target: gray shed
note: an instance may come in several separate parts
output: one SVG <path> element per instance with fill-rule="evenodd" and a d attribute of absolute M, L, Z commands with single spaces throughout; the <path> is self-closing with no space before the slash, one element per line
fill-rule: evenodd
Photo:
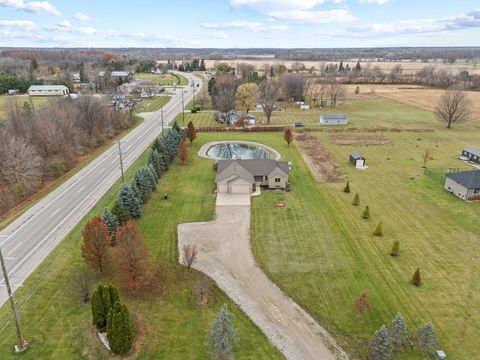
<path fill-rule="evenodd" d="M 344 114 L 321 114 L 320 117 L 320 125 L 347 125 L 348 123 L 348 116 Z"/>
<path fill-rule="evenodd" d="M 469 161 L 476 162 L 474 163 L 480 164 L 480 150 L 473 148 L 465 148 L 464 150 L 463 148 L 462 156 L 463 156 L 469 159 Z"/>
<path fill-rule="evenodd" d="M 356 152 L 352 152 L 350 155 L 350 161 L 354 166 L 359 167 L 364 167 L 366 164 L 366 160 L 363 156 Z"/>

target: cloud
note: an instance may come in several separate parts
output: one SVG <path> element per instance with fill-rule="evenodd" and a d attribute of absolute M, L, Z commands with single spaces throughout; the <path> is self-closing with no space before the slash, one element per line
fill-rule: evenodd
<path fill-rule="evenodd" d="M 209 37 L 213 39 L 226 39 L 230 36 L 224 32 L 222 31 L 217 31 L 209 34 Z"/>
<path fill-rule="evenodd" d="M 202 27 L 210 29 L 218 29 L 227 30 L 238 29 L 247 30 L 253 32 L 266 32 L 283 31 L 288 29 L 288 26 L 282 25 L 266 25 L 262 22 L 240 21 L 233 21 L 229 22 L 207 22 L 201 23 Z"/>
<path fill-rule="evenodd" d="M 269 12 L 268 15 L 275 18 L 279 20 L 291 21 L 295 21 L 307 23 L 325 23 L 348 22 L 355 21 L 357 18 L 351 14 L 348 10 L 342 9 L 332 9 L 334 10 L 316 11 L 294 10 L 289 11 L 277 12 Z"/>
<path fill-rule="evenodd" d="M 34 22 L 25 20 L 0 20 L 0 27 L 19 29 L 27 31 L 31 31 L 36 29 L 36 25 Z"/>
<path fill-rule="evenodd" d="M 302 10 L 306 10 L 314 8 L 314 7 L 322 4 L 327 3 L 339 4 L 344 2 L 344 0 L 230 0 L 230 4 L 235 7 L 248 7 L 262 12 L 275 11 Z"/>
<path fill-rule="evenodd" d="M 74 15 L 74 18 L 79 21 L 96 21 L 97 19 L 92 17 L 89 15 L 85 13 L 80 12 L 76 12 Z"/>
<path fill-rule="evenodd" d="M 17 10 L 21 10 L 27 12 L 38 14 L 48 14 L 56 16 L 60 16 L 61 14 L 53 5 L 46 1 L 39 1 L 27 2 L 27 3 L 22 0 L 0 0 L 0 6 L 11 8 Z"/>
<path fill-rule="evenodd" d="M 391 1 L 392 0 L 359 0 L 359 3 L 362 4 L 373 4 L 382 5 L 387 3 Z"/>

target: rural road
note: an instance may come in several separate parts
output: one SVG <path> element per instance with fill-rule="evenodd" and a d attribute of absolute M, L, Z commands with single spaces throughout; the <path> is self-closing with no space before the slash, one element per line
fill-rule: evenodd
<path fill-rule="evenodd" d="M 119 161 L 118 145 L 116 143 L 62 185 L 47 195 L 27 210 L 17 219 L 7 227 L 0 231 L 0 246 L 4 255 L 8 274 L 14 291 L 25 280 L 107 191 L 121 176 Z M 156 112 L 142 114 L 145 120 L 121 140 L 124 169 L 128 168 L 145 150 L 162 131 L 161 116 L 161 111 Z M 183 91 L 185 107 L 192 98 L 192 91 L 199 92 L 203 84 L 202 80 L 191 74 L 181 74 L 190 80 L 186 88 L 178 88 L 163 109 L 164 117 L 164 126 L 168 125 L 182 109 L 182 91 Z M 4 304 L 8 299 L 3 277 L 0 275 L 0 305 Z"/>
<path fill-rule="evenodd" d="M 217 284 L 252 320 L 266 335 L 269 339 L 283 354 L 288 360 L 348 360 L 348 356 L 316 321 L 273 283 L 267 277 L 257 265 L 253 256 L 250 245 L 250 196 L 241 194 L 217 194 L 216 219 L 210 222 L 188 223 L 178 225 L 178 245 L 180 255 L 184 245 L 195 244 L 198 251 L 198 257 L 193 267 L 211 277 Z"/>

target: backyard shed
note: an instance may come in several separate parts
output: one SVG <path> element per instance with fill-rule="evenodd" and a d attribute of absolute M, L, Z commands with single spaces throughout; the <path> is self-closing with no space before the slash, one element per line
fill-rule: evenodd
<path fill-rule="evenodd" d="M 350 161 L 354 166 L 359 167 L 364 167 L 366 163 L 366 159 L 363 156 L 356 152 L 352 152 L 350 155 Z"/>
<path fill-rule="evenodd" d="M 464 157 L 468 159 L 470 161 L 475 163 L 480 164 L 480 150 L 473 148 L 464 148 L 462 152 L 462 157 Z"/>
<path fill-rule="evenodd" d="M 348 119 L 347 115 L 343 114 L 324 114 L 320 115 L 320 125 L 347 125 L 348 123 Z"/>

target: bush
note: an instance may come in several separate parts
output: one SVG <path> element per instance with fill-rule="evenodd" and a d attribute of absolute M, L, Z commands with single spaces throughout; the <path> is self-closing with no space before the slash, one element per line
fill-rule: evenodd
<path fill-rule="evenodd" d="M 68 169 L 68 167 L 65 161 L 61 159 L 55 158 L 51 159 L 46 162 L 46 167 L 47 173 L 53 177 L 57 177 L 64 174 Z"/>
<path fill-rule="evenodd" d="M 197 113 L 197 109 L 191 109 L 191 113 Z"/>
<path fill-rule="evenodd" d="M 390 253 L 391 256 L 395 257 L 399 255 L 399 241 L 395 241 L 393 245 L 392 249 Z"/>
<path fill-rule="evenodd" d="M 384 234 L 383 226 L 383 222 L 379 222 L 373 233 L 375 236 L 382 237 Z"/>
<path fill-rule="evenodd" d="M 421 281 L 422 283 L 421 277 L 420 270 L 418 267 L 414 274 L 411 281 L 412 284 L 418 287 L 421 286 Z"/>
<path fill-rule="evenodd" d="M 98 331 L 103 332 L 107 329 L 107 319 L 109 312 L 113 306 L 114 303 L 119 301 L 119 297 L 117 289 L 113 286 L 107 286 L 99 285 L 96 291 L 93 293 L 91 301 L 91 306 L 93 322 Z"/>
<path fill-rule="evenodd" d="M 356 193 L 354 199 L 352 203 L 355 206 L 359 206 L 360 204 L 360 198 L 358 193 Z"/>
<path fill-rule="evenodd" d="M 195 105 L 194 108 L 197 112 L 200 112 L 202 108 L 201 107 L 200 105 Z"/>
<path fill-rule="evenodd" d="M 362 215 L 362 218 L 367 219 L 371 218 L 370 217 L 369 205 L 368 207 L 367 205 Z"/>
<path fill-rule="evenodd" d="M 111 351 L 116 354 L 127 354 L 132 348 L 134 336 L 134 329 L 127 306 L 116 301 L 108 313 L 107 326 L 107 337 Z"/>
<path fill-rule="evenodd" d="M 350 193 L 351 190 L 350 189 L 349 181 L 347 181 L 346 185 L 343 191 L 346 193 Z"/>

